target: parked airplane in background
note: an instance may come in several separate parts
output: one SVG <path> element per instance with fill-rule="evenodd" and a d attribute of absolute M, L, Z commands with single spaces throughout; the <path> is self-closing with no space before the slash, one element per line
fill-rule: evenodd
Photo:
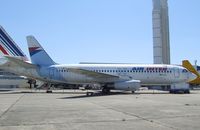
<path fill-rule="evenodd" d="M 58 84 L 100 84 L 102 87 L 102 92 L 107 93 L 112 89 L 129 91 L 133 91 L 133 92 L 141 87 L 141 85 L 182 85 L 196 78 L 196 75 L 190 72 L 185 68 L 181 66 L 173 65 L 167 65 L 159 64 L 161 65 L 147 64 L 82 64 L 72 65 L 58 64 L 53 61 L 42 47 L 38 42 L 33 36 L 28 36 L 27 39 L 30 55 L 32 63 L 28 63 L 18 58 L 10 56 L 6 56 L 0 60 L 0 67 L 17 74 L 22 75 L 40 80 L 49 83 L 53 85 Z"/>
<path fill-rule="evenodd" d="M 186 68 L 188 69 L 186 70 L 188 70 L 192 73 L 196 75 L 196 78 L 190 81 L 189 83 L 192 85 L 200 85 L 200 77 L 199 68 L 197 65 L 195 70 L 194 66 L 192 66 L 192 65 L 188 60 L 184 60 L 182 66 Z"/>
<path fill-rule="evenodd" d="M 27 57 L 23 52 L 13 40 L 8 34 L 2 26 L 0 26 L 0 53 L 1 57 L 3 55 L 14 56 L 21 57 L 24 61 L 28 61 L 28 58 Z"/>
<path fill-rule="evenodd" d="M 0 56 L 7 55 L 12 56 L 16 56 L 20 57 L 24 60 L 26 61 L 28 60 L 26 56 L 13 40 L 4 29 L 1 25 L 0 28 Z M 28 81 L 26 77 L 22 76 L 19 76 L 12 73 L 1 70 L 0 71 L 0 88 L 3 89 L 13 88 L 22 87 L 26 87 L 28 86 L 27 81 Z"/>

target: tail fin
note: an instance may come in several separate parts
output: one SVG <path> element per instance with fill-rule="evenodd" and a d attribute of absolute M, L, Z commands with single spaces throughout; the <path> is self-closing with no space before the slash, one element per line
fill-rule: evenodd
<path fill-rule="evenodd" d="M 188 60 L 184 60 L 183 62 L 182 60 L 182 66 L 184 67 L 197 76 L 197 78 L 189 82 L 191 84 L 200 84 L 200 74 L 199 73 L 192 65 Z"/>
<path fill-rule="evenodd" d="M 21 57 L 24 61 L 28 61 L 28 59 L 24 53 L 22 51 L 13 40 L 4 29 L 1 25 L 0 27 L 0 54 L 1 56 L 5 55 L 14 56 Z"/>
<path fill-rule="evenodd" d="M 46 66 L 54 65 L 55 63 L 50 57 L 39 43 L 35 38 L 34 36 L 27 36 L 27 41 L 29 49 L 29 51 L 32 63 L 37 65 Z"/>

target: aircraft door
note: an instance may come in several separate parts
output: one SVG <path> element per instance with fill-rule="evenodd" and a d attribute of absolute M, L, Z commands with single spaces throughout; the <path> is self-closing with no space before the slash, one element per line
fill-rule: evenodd
<path fill-rule="evenodd" d="M 174 69 L 174 74 L 175 78 L 179 78 L 180 76 L 180 70 L 177 68 Z"/>
<path fill-rule="evenodd" d="M 54 73 L 55 69 L 54 68 L 50 68 L 49 71 L 49 76 L 51 80 L 54 76 Z"/>

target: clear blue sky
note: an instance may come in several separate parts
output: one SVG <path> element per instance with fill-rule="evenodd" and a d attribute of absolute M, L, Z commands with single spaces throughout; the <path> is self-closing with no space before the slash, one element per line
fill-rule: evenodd
<path fill-rule="evenodd" d="M 30 34 L 35 36 L 54 60 L 59 63 L 77 63 L 82 61 L 99 62 L 114 62 L 137 63 L 153 63 L 152 23 L 152 0 L 1 0 L 1 6 L 0 10 L 1 14 L 0 23 L 7 31 L 24 52 L 28 55 L 27 45 L 25 37 Z M 171 62 L 174 64 L 180 64 L 182 59 L 188 59 L 194 62 L 194 60 L 198 60 L 200 65 L 200 0 L 169 0 L 170 29 L 171 45 Z"/>

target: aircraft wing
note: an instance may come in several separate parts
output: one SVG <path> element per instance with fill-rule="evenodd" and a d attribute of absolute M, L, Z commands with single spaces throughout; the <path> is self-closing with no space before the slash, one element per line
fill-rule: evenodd
<path fill-rule="evenodd" d="M 69 68 L 69 72 L 70 71 L 74 73 L 85 75 L 85 76 L 93 78 L 99 80 L 105 80 L 106 79 L 111 81 L 112 79 L 112 81 L 115 80 L 115 81 L 120 79 L 120 77 L 118 76 L 107 74 L 96 72 L 88 70 L 77 68 Z"/>
<path fill-rule="evenodd" d="M 8 61 L 12 62 L 16 64 L 25 68 L 37 68 L 37 66 L 24 61 L 24 60 L 17 57 L 5 56 L 4 57 L 8 59 Z"/>

